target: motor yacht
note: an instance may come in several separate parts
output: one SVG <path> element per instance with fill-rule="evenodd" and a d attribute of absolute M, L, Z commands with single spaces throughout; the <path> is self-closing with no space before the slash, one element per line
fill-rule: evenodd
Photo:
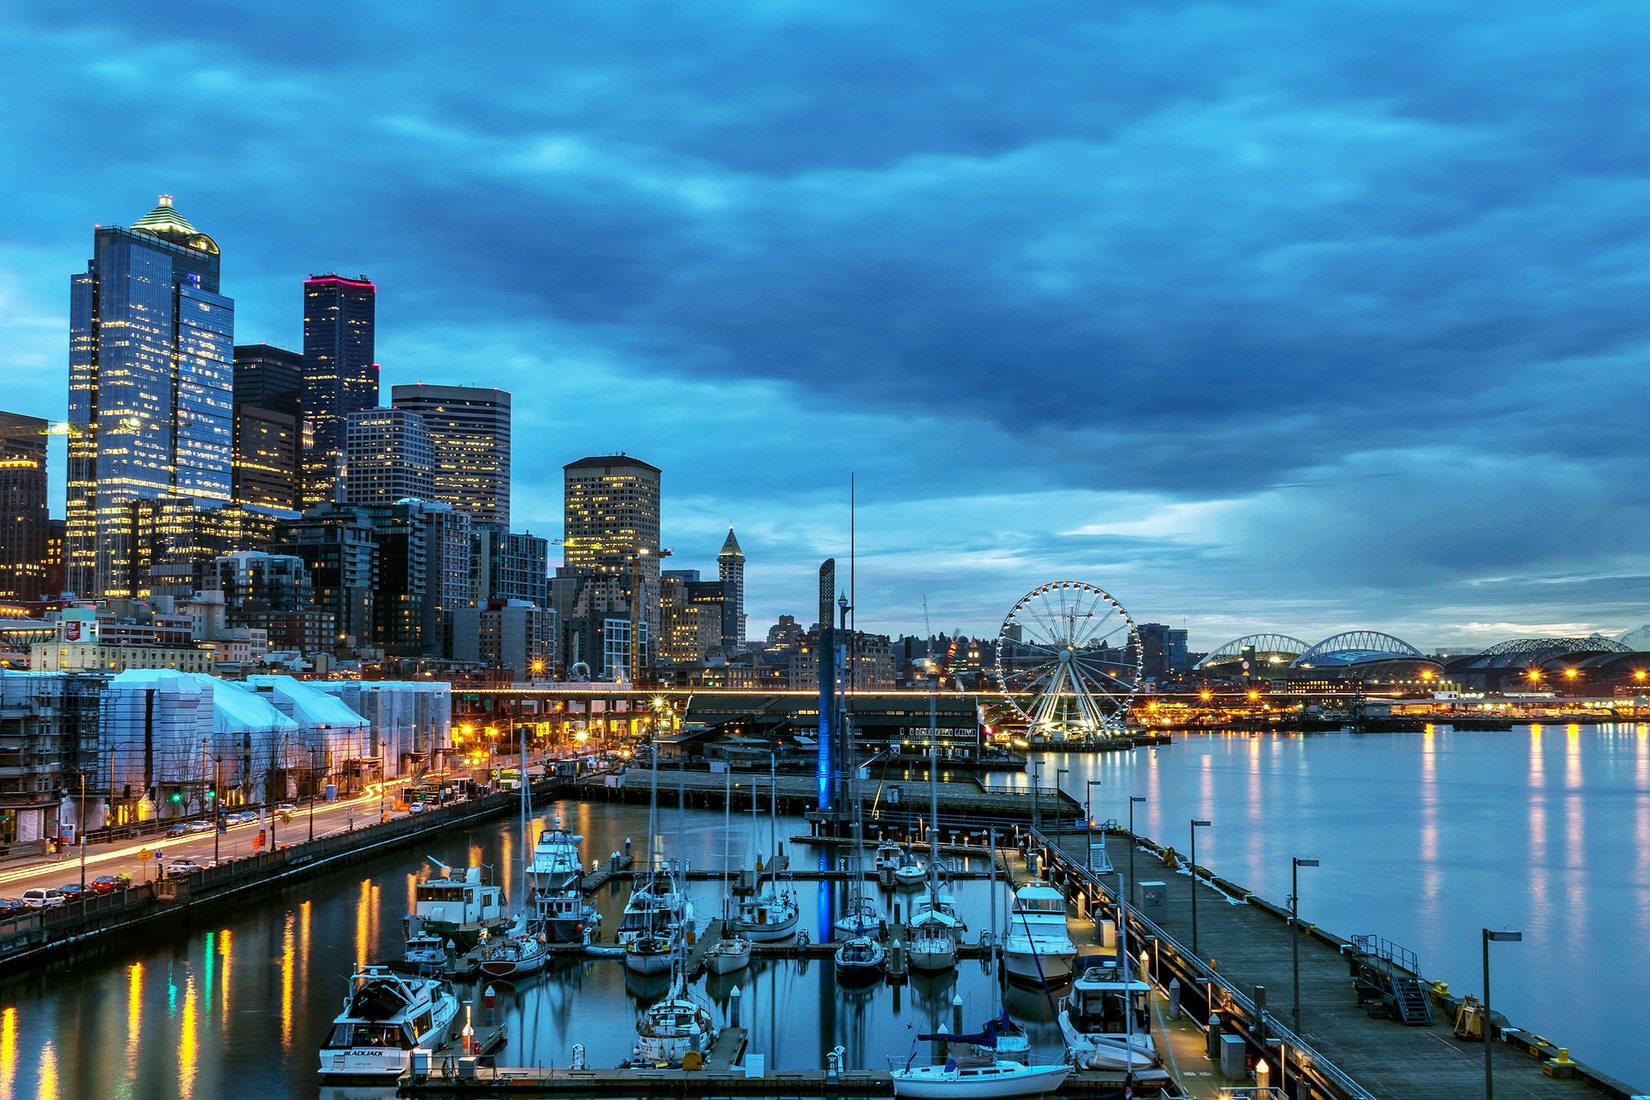
<path fill-rule="evenodd" d="M 426 857 L 442 874 L 415 885 L 414 911 L 406 921 L 407 934 L 424 933 L 438 937 L 444 942 L 451 940 L 460 953 L 477 946 L 484 931 L 490 936 L 503 933 L 510 923 L 501 887 L 482 883 L 480 867 L 467 868 L 460 874 L 432 857 Z"/>
<path fill-rule="evenodd" d="M 459 1009 L 458 999 L 446 983 L 431 978 L 398 974 L 385 967 L 368 965 L 352 975 L 343 1006 L 321 1048 L 319 1072 L 321 1080 L 334 1083 L 353 1081 L 391 1084 L 410 1071 L 414 1049 L 436 1050 L 449 1040 Z"/>
<path fill-rule="evenodd" d="M 1033 880 L 1019 887 L 1015 892 L 1003 945 L 1005 968 L 1009 979 L 1027 985 L 1056 987 L 1070 980 L 1076 948 L 1067 931 L 1065 898 L 1058 890 L 1041 880 Z"/>
<path fill-rule="evenodd" d="M 1074 1064 L 1083 1069 L 1146 1069 L 1161 1062 L 1150 1032 L 1150 986 L 1142 980 L 1126 977 L 1117 965 L 1109 963 L 1080 967 L 1058 1017 L 1059 1025 Z"/>

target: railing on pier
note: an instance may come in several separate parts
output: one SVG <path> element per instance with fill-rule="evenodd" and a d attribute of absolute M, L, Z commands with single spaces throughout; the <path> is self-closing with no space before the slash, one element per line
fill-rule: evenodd
<path fill-rule="evenodd" d="M 1287 1058 L 1294 1062 L 1294 1073 L 1347 1100 L 1376 1100 L 1372 1094 L 1270 1014 L 1258 1009 L 1253 999 L 1213 969 L 1135 907 L 1128 910 L 1130 943 L 1144 943 L 1149 936 L 1158 948 L 1151 961 L 1162 967 L 1165 953 L 1174 955 L 1174 966 L 1202 987 L 1219 991 L 1222 1000 L 1217 1009 L 1214 996 L 1204 996 L 1211 1012 L 1219 1011 L 1223 1021 L 1235 1022 L 1232 1015 L 1241 1016 L 1241 1029 L 1251 1044 L 1264 1050 L 1270 1041 L 1281 1041 Z M 1116 892 L 1093 873 L 1074 860 L 1040 830 L 1029 830 L 1029 842 L 1043 850 L 1045 860 L 1058 861 L 1064 873 L 1100 895 L 1113 909 L 1119 904 Z"/>

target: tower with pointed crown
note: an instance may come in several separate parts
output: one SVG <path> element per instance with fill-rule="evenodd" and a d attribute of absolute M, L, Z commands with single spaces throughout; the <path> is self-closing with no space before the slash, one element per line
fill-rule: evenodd
<path fill-rule="evenodd" d="M 729 531 L 718 557 L 719 579 L 725 584 L 731 581 L 735 599 L 737 619 L 737 643 L 743 646 L 746 636 L 746 618 L 744 598 L 744 580 L 745 557 L 731 525 Z"/>

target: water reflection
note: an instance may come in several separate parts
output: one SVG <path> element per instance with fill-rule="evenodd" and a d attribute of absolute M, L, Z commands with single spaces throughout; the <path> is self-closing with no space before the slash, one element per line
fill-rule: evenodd
<path fill-rule="evenodd" d="M 13 1007 L 7 1007 L 0 1014 L 0 1096 L 7 1100 L 13 1100 L 17 1065 L 17 1010 Z"/>
<path fill-rule="evenodd" d="M 183 1100 L 188 1100 L 192 1097 L 197 1068 L 197 1027 L 194 977 L 186 978 L 180 1026 L 180 1038 L 178 1048 L 178 1091 Z"/>

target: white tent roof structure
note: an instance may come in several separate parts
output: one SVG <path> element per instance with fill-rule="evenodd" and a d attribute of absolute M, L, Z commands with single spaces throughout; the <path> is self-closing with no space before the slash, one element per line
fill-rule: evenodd
<path fill-rule="evenodd" d="M 304 681 L 288 676 L 271 675 L 247 677 L 247 684 L 260 690 L 260 699 L 265 688 L 269 692 L 273 706 L 304 728 L 360 729 L 369 727 L 369 721 L 354 711 L 337 696 L 321 690 Z"/>

